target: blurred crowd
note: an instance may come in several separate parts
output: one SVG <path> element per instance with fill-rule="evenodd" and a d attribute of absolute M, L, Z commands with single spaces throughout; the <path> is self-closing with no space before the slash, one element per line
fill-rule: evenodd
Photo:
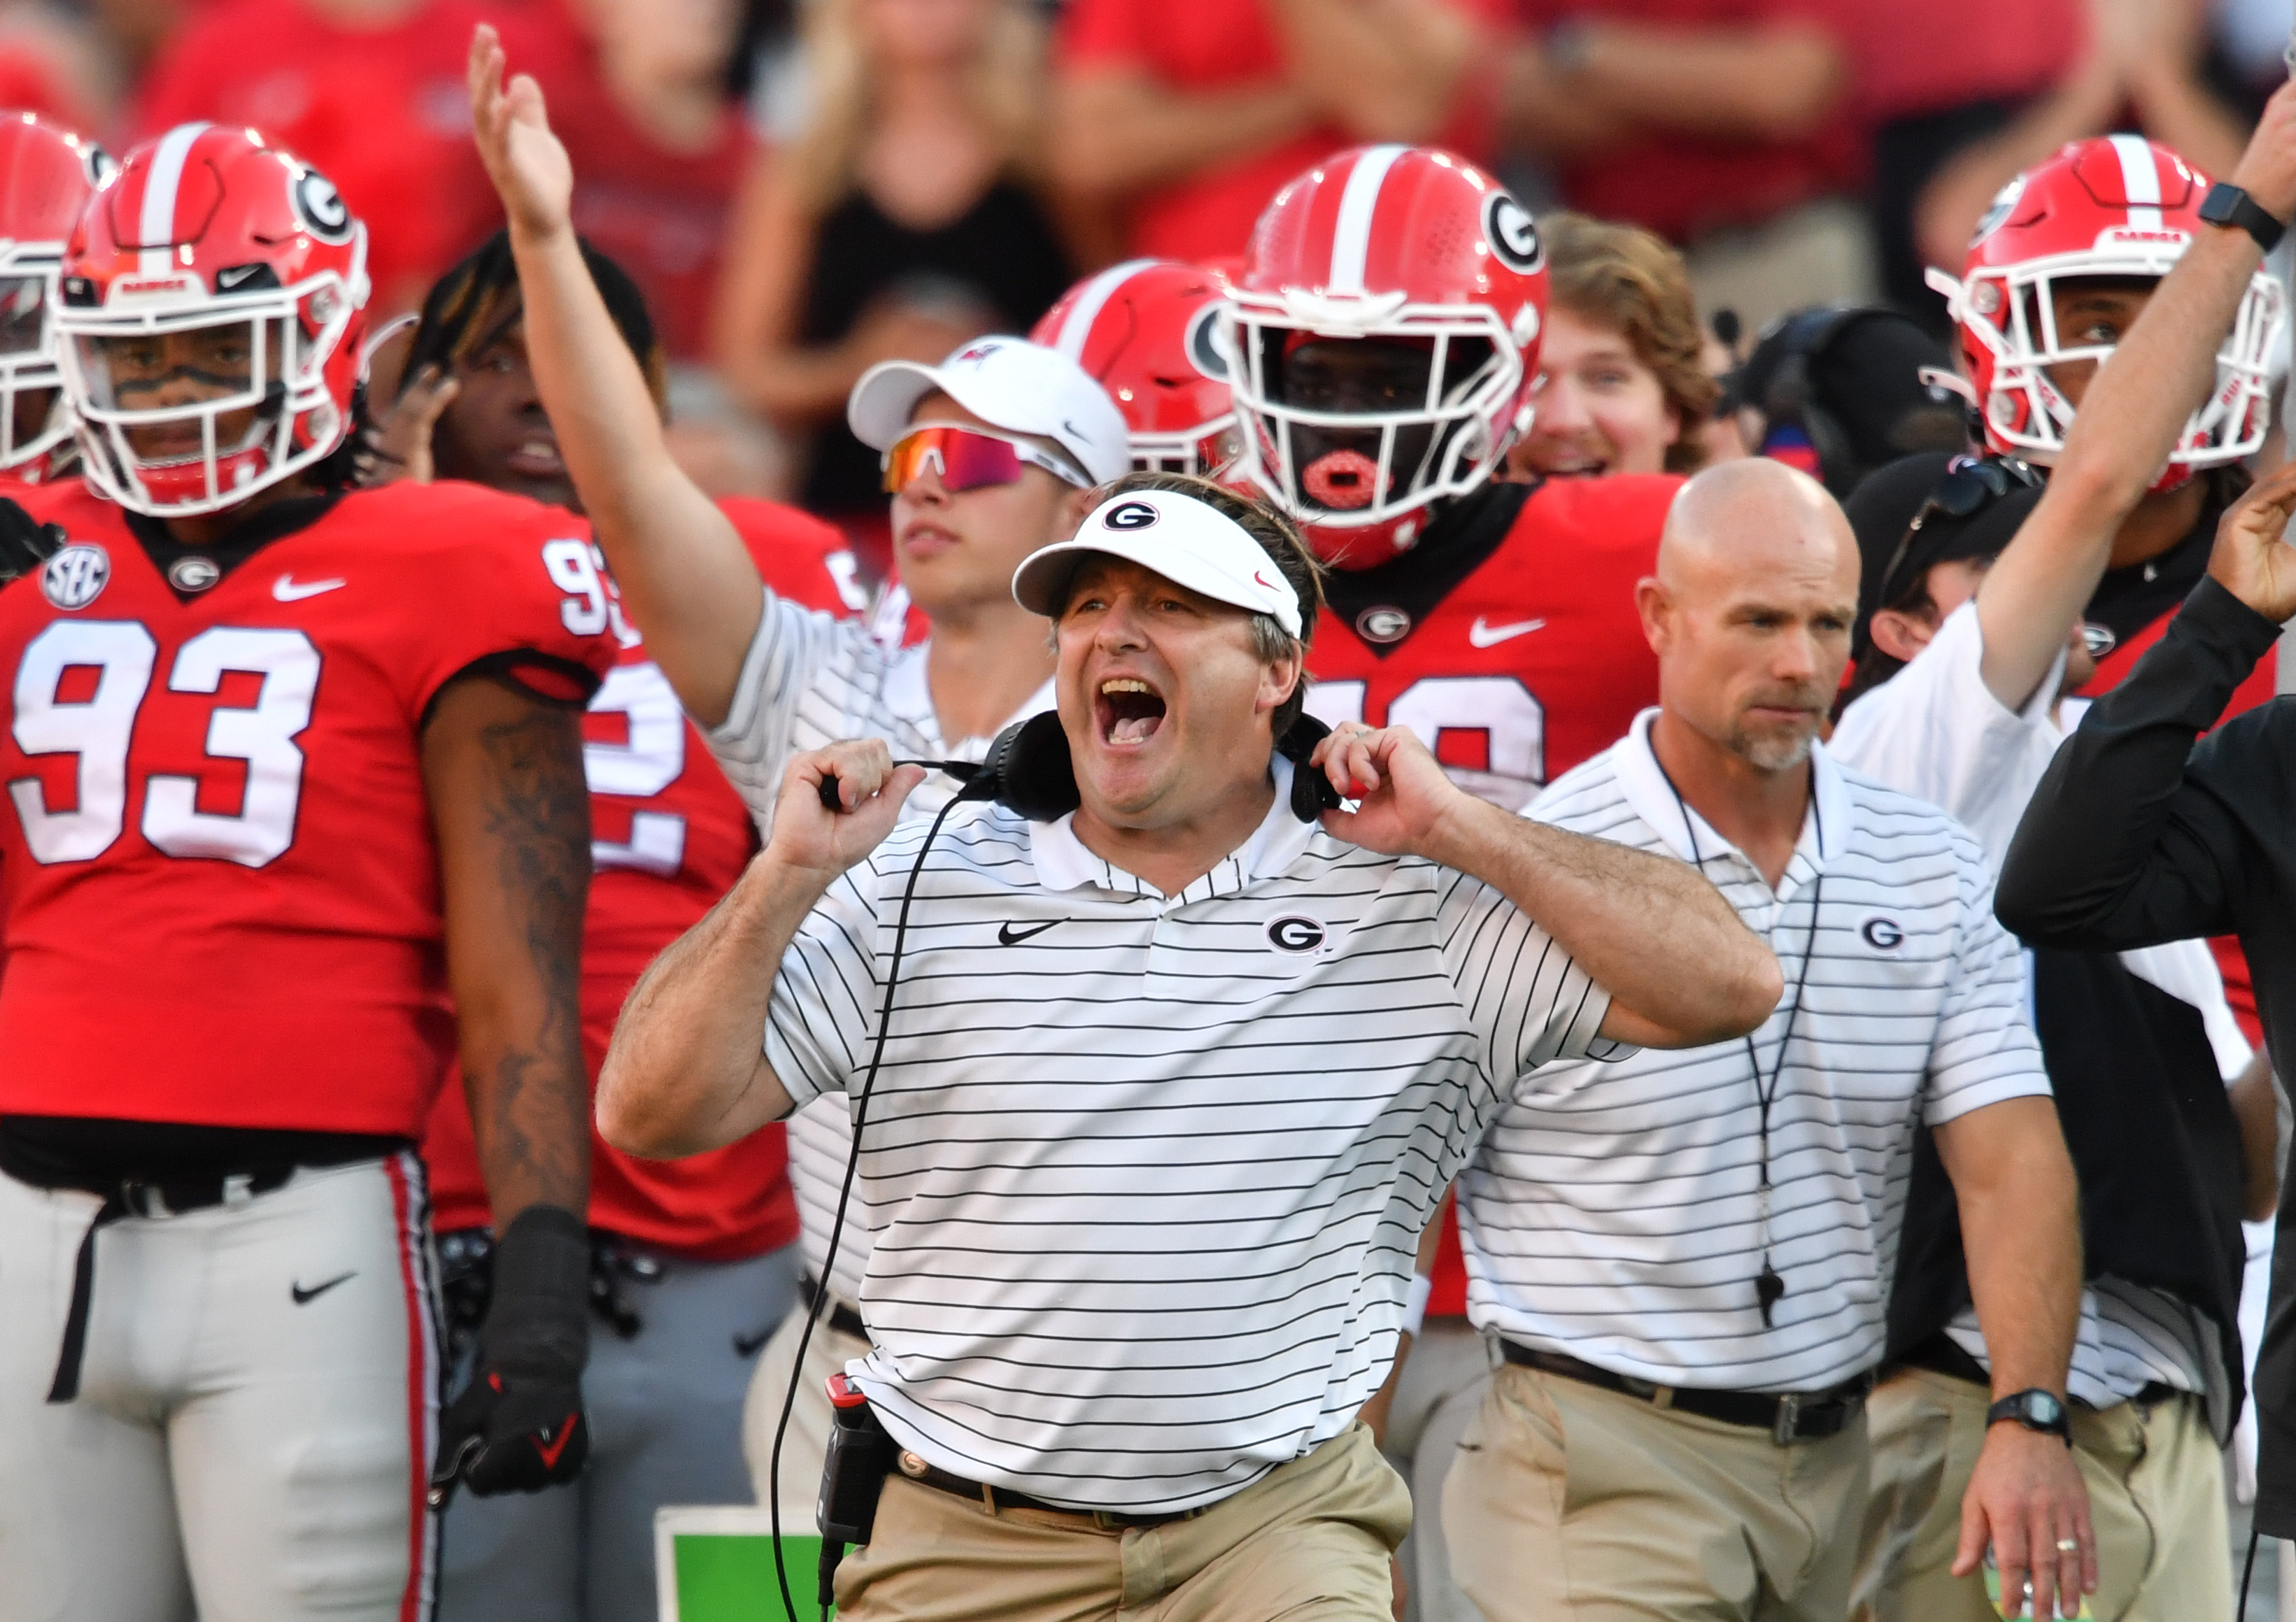
<path fill-rule="evenodd" d="M 717 494 L 787 497 L 857 528 L 866 565 L 882 557 L 876 458 L 845 432 L 842 403 L 859 373 L 884 358 L 933 359 L 981 330 L 1025 331 L 1079 274 L 1136 254 L 1214 263 L 1242 255 L 1252 220 L 1282 183 L 1320 158 L 1366 139 L 1437 143 L 1490 166 L 1539 214 L 1558 206 L 1648 228 L 1683 250 L 1702 315 L 1740 349 L 1775 315 L 1821 302 L 1886 300 L 1942 337 L 1949 323 L 1923 270 L 1957 266 L 1972 225 L 2003 181 L 2075 136 L 2135 127 L 2221 175 L 2280 71 L 2285 9 L 2260 0 L 18 0 L 0 7 L 0 103 L 42 111 L 118 149 L 190 118 L 253 124 L 330 175 L 370 229 L 376 315 L 404 310 L 499 220 L 470 143 L 462 59 L 475 20 L 500 26 L 513 65 L 539 79 L 576 164 L 578 222 L 586 239 L 629 270 L 662 328 L 683 459 Z M 385 397 L 398 355 L 377 354 Z"/>

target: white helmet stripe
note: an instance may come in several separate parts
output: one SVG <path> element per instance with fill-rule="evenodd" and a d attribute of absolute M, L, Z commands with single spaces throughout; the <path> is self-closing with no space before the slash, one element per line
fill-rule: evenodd
<path fill-rule="evenodd" d="M 1343 189 L 1334 232 L 1332 255 L 1325 291 L 1333 294 L 1359 294 L 1366 291 L 1365 279 L 1374 211 L 1389 168 L 1409 149 L 1400 144 L 1383 144 L 1365 149 L 1357 160 Z"/>
<path fill-rule="evenodd" d="M 1143 258 L 1126 261 L 1096 274 L 1081 287 L 1051 347 L 1070 359 L 1081 364 L 1083 348 L 1096 319 L 1109 299 L 1124 282 L 1158 262 L 1152 258 Z"/>
<path fill-rule="evenodd" d="M 210 126 L 203 121 L 176 126 L 160 140 L 147 175 L 139 218 L 139 239 L 144 245 L 140 253 L 139 268 L 144 274 L 161 274 L 171 269 L 173 222 L 182 174 L 193 145 Z"/>
<path fill-rule="evenodd" d="M 2136 230 L 2160 230 L 2162 225 L 2161 205 L 2162 198 L 2156 160 L 2150 143 L 2141 135 L 2118 134 L 2109 137 L 2120 164 L 2126 197 L 2129 201 L 2128 225 Z"/>

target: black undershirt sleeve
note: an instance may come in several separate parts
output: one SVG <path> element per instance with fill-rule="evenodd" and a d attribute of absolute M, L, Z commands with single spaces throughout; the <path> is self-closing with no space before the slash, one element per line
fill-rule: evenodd
<path fill-rule="evenodd" d="M 2247 900 L 2242 874 L 2261 878 L 2269 864 L 2252 859 L 2253 800 L 2276 795 L 2284 774 L 2267 733 L 2286 730 L 2284 704 L 2267 705 L 2236 718 L 2196 750 L 2194 741 L 2218 718 L 2235 689 L 2275 643 L 2280 629 L 2210 578 L 2202 579 L 2168 628 L 2120 685 L 2098 700 L 2058 753 L 2025 812 L 1998 881 L 1996 911 L 2006 928 L 2034 945 L 2083 950 L 2119 950 L 2236 930 Z"/>

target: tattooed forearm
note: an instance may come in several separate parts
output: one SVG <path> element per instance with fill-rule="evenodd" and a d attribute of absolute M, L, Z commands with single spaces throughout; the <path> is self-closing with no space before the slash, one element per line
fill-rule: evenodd
<path fill-rule="evenodd" d="M 498 1225 L 530 1203 L 545 1202 L 581 1212 L 586 1205 L 590 1140 L 588 1088 L 581 1042 L 578 967 L 590 864 L 588 798 L 583 773 L 578 714 L 489 681 L 458 683 L 440 706 L 425 746 L 447 883 L 451 973 L 457 1002 L 462 1053 L 480 1155 Z"/>

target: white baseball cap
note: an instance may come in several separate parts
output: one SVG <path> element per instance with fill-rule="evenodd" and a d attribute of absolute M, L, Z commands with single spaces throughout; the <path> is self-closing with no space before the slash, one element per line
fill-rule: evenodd
<path fill-rule="evenodd" d="M 907 431 L 915 405 L 931 392 L 944 392 L 983 422 L 1006 432 L 1042 437 L 1055 441 L 1095 483 L 1119 478 L 1131 467 L 1126 422 L 1102 386 L 1068 356 L 1015 336 L 990 336 L 971 340 L 934 367 L 910 361 L 882 362 L 859 378 L 849 398 L 848 422 L 856 437 L 873 448 L 886 451 Z"/>
<path fill-rule="evenodd" d="M 1163 491 L 1134 491 L 1111 498 L 1089 514 L 1073 538 L 1041 548 L 1025 559 L 1013 576 L 1013 594 L 1021 606 L 1047 617 L 1055 615 L 1069 580 L 1086 556 L 1098 553 L 1130 561 L 1205 597 L 1272 617 L 1294 639 L 1302 634 L 1302 613 L 1298 595 L 1266 549 L 1242 525 L 1194 496 Z"/>

